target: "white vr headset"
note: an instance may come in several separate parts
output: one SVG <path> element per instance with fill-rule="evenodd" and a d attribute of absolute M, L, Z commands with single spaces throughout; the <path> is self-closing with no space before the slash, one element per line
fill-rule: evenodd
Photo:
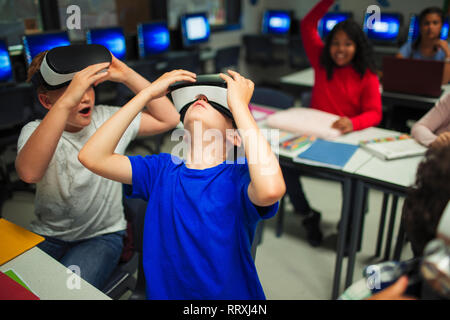
<path fill-rule="evenodd" d="M 48 90 L 53 90 L 61 88 L 68 85 L 76 73 L 91 65 L 107 62 L 111 63 L 112 58 L 111 54 L 107 48 L 101 45 L 95 44 L 74 45 L 58 47 L 52 49 L 47 52 L 41 64 L 39 71 L 35 73 L 31 80 L 36 89 L 37 88 L 42 85 Z"/>
<path fill-rule="evenodd" d="M 180 114 L 181 121 L 183 122 L 186 111 L 195 101 L 199 99 L 199 96 L 204 95 L 208 99 L 208 103 L 221 113 L 232 119 L 234 125 L 234 119 L 227 102 L 227 83 L 217 74 L 212 74 L 208 75 L 198 75 L 195 82 L 190 82 L 184 81 L 175 83 L 169 87 L 169 93 L 175 107 Z"/>

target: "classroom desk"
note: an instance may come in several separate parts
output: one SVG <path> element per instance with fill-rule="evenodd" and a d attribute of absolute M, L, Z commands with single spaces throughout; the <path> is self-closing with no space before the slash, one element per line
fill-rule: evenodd
<path fill-rule="evenodd" d="M 393 200 L 391 208 L 391 215 L 388 230 L 388 238 L 386 244 L 384 261 L 389 259 L 391 244 L 397 207 L 397 201 L 398 197 L 405 197 L 407 188 L 414 183 L 418 166 L 423 159 L 423 156 L 386 161 L 373 157 L 357 170 L 354 172 L 355 178 L 355 187 L 356 193 L 354 207 L 354 212 L 352 225 L 359 227 L 364 214 L 362 197 L 364 193 L 365 189 L 378 189 L 387 194 L 393 195 Z M 347 287 L 351 285 L 353 281 L 353 274 L 359 235 L 362 231 L 358 230 L 351 234 L 350 248 L 345 285 Z M 399 258 L 402 241 L 400 239 L 396 246 L 394 257 Z M 380 225 L 384 227 L 384 218 L 387 204 L 383 204 L 383 210 Z"/>
<path fill-rule="evenodd" d="M 293 161 L 294 156 L 287 156 L 279 155 L 279 161 L 281 165 L 298 170 L 304 175 L 318 178 L 331 180 L 340 182 L 343 186 L 343 200 L 341 212 L 341 227 L 338 236 L 337 250 L 331 298 L 336 299 L 339 295 L 339 291 L 344 255 L 346 237 L 351 211 L 355 206 L 359 199 L 351 194 L 353 185 L 358 181 L 355 178 L 355 173 L 363 169 L 369 163 L 374 159 L 373 155 L 360 148 L 359 148 L 342 169 L 337 169 L 306 164 Z M 374 127 L 340 136 L 334 141 L 344 143 L 357 144 L 362 140 L 366 140 L 374 138 L 381 138 L 393 136 L 400 133 L 394 131 Z M 281 227 L 283 223 L 283 214 L 278 216 L 277 229 L 277 234 L 280 234 Z M 352 233 L 351 239 L 359 239 L 354 234 L 362 231 L 356 229 Z M 347 278 L 350 273 L 353 275 L 353 269 L 347 268 Z M 261 128 L 268 128 L 263 121 L 259 123 Z M 354 261 L 355 254 L 350 256 L 354 267 Z M 280 211 L 284 210 L 283 202 L 282 200 Z M 360 196 L 362 204 L 363 194 Z"/>
<path fill-rule="evenodd" d="M 80 278 L 80 288 L 69 289 L 67 283 L 70 277 L 78 277 L 67 268 L 41 250 L 36 246 L 8 262 L 0 266 L 0 271 L 4 272 L 12 268 L 29 286 L 32 291 L 42 300 L 111 300 L 108 296 L 103 293 L 84 280 Z"/>

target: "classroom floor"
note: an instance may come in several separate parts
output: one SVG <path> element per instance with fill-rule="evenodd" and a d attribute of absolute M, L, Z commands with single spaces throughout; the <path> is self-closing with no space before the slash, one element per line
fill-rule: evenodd
<path fill-rule="evenodd" d="M 260 279 L 267 298 L 271 300 L 283 299 L 288 300 L 330 300 L 336 258 L 337 224 L 339 220 L 342 200 L 341 193 L 341 187 L 338 183 L 329 181 L 309 178 L 302 178 L 304 189 L 312 207 L 318 210 L 322 213 L 321 227 L 324 235 L 324 240 L 322 246 L 315 248 L 311 247 L 306 240 L 300 217 L 292 213 L 292 207 L 287 200 L 283 234 L 278 239 L 275 235 L 275 229 L 277 216 L 265 222 L 262 244 L 257 248 L 256 265 Z M 357 256 L 354 275 L 354 281 L 361 278 L 363 268 L 368 264 L 376 263 L 381 260 L 374 257 L 382 199 L 382 194 L 377 191 L 371 190 L 369 194 L 369 210 L 366 216 L 362 249 Z M 26 228 L 34 218 L 33 209 L 33 194 L 25 192 L 16 192 L 12 199 L 7 200 L 3 207 L 2 213 L 3 217 Z M 173 144 L 167 136 L 163 145 L 162 152 L 170 152 Z M 413 256 L 407 244 L 402 253 L 402 260 Z M 129 151 L 128 154 L 146 154 L 145 150 L 138 147 Z M 341 281 L 341 293 L 343 288 L 346 268 L 346 258 L 343 265 Z M 403 200 L 399 200 L 396 226 L 398 226 Z M 123 296 L 124 300 L 129 296 L 128 292 Z"/>

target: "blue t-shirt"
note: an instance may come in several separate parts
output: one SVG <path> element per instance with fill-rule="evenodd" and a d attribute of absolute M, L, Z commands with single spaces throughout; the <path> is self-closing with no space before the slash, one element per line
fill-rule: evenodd
<path fill-rule="evenodd" d="M 257 207 L 251 203 L 247 191 L 250 180 L 249 171 L 246 161 L 238 161 L 231 164 L 225 162 L 217 166 L 201 170 L 187 168 L 180 159 L 169 154 L 161 154 L 144 157 L 140 156 L 129 157 L 132 167 L 132 186 L 126 185 L 125 190 L 127 196 L 140 198 L 148 202 L 145 219 L 143 247 L 143 262 L 146 281 L 147 299 L 266 299 L 251 255 L 251 247 L 257 222 L 262 218 L 269 218 L 275 215 L 278 208 L 278 203 L 268 207 Z"/>
<path fill-rule="evenodd" d="M 440 48 L 438 50 L 435 55 L 430 57 L 426 57 L 421 54 L 420 50 L 414 50 L 412 47 L 413 42 L 406 42 L 400 49 L 399 53 L 405 58 L 418 59 L 427 60 L 444 61 L 445 59 L 445 55 L 444 51 Z"/>

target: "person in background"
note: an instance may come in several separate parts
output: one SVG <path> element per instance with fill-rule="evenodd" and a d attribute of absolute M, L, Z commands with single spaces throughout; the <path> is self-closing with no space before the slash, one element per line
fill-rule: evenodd
<path fill-rule="evenodd" d="M 430 147 L 440 147 L 445 146 L 450 147 L 450 94 L 446 94 L 437 102 L 435 106 L 431 109 L 412 127 L 411 134 L 416 141 L 425 146 Z"/>
<path fill-rule="evenodd" d="M 450 80 L 450 49 L 447 41 L 440 38 L 445 16 L 441 8 L 435 7 L 428 7 L 421 12 L 418 18 L 420 30 L 418 38 L 414 41 L 405 43 L 400 49 L 396 57 L 403 58 L 419 59 L 428 60 L 445 61 L 443 79 L 442 83 L 445 84 Z"/>
<path fill-rule="evenodd" d="M 378 125 L 382 117 L 382 108 L 379 79 L 376 74 L 376 70 L 372 48 L 360 25 L 351 19 L 339 23 L 331 30 L 324 44 L 320 37 L 317 28 L 318 23 L 332 5 L 335 0 L 322 0 L 302 19 L 300 28 L 302 40 L 307 55 L 315 74 L 310 107 L 341 116 L 331 127 L 340 130 L 343 134 L 369 127 Z M 303 216 L 303 224 L 307 232 L 307 239 L 312 246 L 319 246 L 322 240 L 322 233 L 320 229 L 321 213 L 311 208 L 304 193 L 299 179 L 300 175 L 298 170 L 282 167 L 287 187 L 287 192 L 296 212 Z"/>

